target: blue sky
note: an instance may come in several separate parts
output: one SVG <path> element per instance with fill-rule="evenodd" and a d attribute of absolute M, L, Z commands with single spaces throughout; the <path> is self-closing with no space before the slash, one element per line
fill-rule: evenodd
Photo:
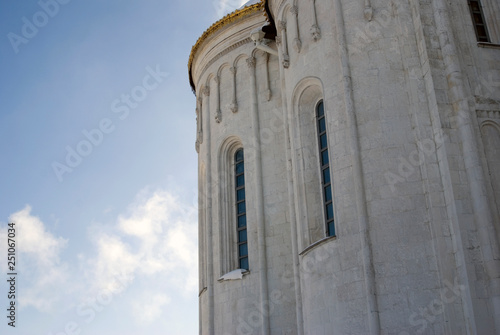
<path fill-rule="evenodd" d="M 194 334 L 198 332 L 197 235 L 197 159 L 195 149 L 195 99 L 189 87 L 187 65 L 190 49 L 202 32 L 223 15 L 241 6 L 246 1 L 232 0 L 127 1 L 67 0 L 15 1 L 1 0 L 0 5 L 0 154 L 0 305 L 1 315 L 0 334 L 94 334 Z M 7 326 L 7 222 L 15 222 L 17 237 L 16 329 Z"/>

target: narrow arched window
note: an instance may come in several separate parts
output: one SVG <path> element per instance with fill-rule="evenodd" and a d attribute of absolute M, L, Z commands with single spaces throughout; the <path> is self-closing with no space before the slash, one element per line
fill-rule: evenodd
<path fill-rule="evenodd" d="M 482 5 L 480 0 L 468 0 L 468 2 L 476 34 L 478 42 L 490 42 L 490 40 L 483 11 Z"/>
<path fill-rule="evenodd" d="M 326 124 L 326 120 L 323 101 L 320 101 L 316 107 L 317 125 L 317 129 L 319 144 L 319 155 L 321 175 L 323 202 L 327 236 L 335 236 L 334 211 L 332 191 L 332 183 L 329 158 L 328 142 Z"/>
<path fill-rule="evenodd" d="M 236 151 L 234 159 L 235 161 L 235 180 L 236 202 L 237 231 L 238 255 L 238 260 L 239 268 L 249 270 L 248 251 L 246 205 L 245 181 L 244 170 L 244 153 L 242 148 Z"/>

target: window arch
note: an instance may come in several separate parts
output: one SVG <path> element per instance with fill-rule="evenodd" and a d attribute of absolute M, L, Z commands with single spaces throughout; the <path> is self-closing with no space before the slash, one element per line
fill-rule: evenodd
<path fill-rule="evenodd" d="M 235 136 L 230 136 L 221 143 L 219 150 L 217 166 L 217 195 L 215 195 L 217 206 L 218 219 L 216 221 L 218 234 L 217 243 L 219 247 L 219 253 L 220 277 L 234 270 L 238 269 L 249 270 L 249 249 L 248 245 L 253 243 L 248 239 L 247 228 L 247 192 L 245 181 L 246 177 L 244 148 L 240 139 Z"/>
<path fill-rule="evenodd" d="M 343 142 L 332 141 L 332 136 L 333 129 L 340 132 L 339 137 L 344 132 L 342 125 L 345 121 L 345 117 L 333 103 L 331 109 L 324 108 L 328 105 L 328 100 L 324 98 L 324 92 L 321 80 L 316 77 L 306 77 L 301 80 L 293 90 L 292 99 L 292 117 L 288 119 L 290 126 L 291 153 L 295 208 L 295 213 L 298 235 L 297 241 L 299 250 L 305 250 L 323 239 L 337 235 L 338 228 L 335 224 L 342 212 L 337 215 L 335 199 L 335 190 L 333 183 L 335 174 L 331 159 L 343 158 L 348 151 Z M 326 119 L 333 117 L 335 122 Z M 348 172 L 340 170 L 342 175 Z"/>
<path fill-rule="evenodd" d="M 249 269 L 248 252 L 247 226 L 246 205 L 245 179 L 244 162 L 244 152 L 242 148 L 236 151 L 234 156 L 235 196 L 237 238 L 238 268 L 247 270 Z"/>
<path fill-rule="evenodd" d="M 490 42 L 489 32 L 488 31 L 482 5 L 480 0 L 468 0 L 468 3 L 472 18 L 472 20 L 477 38 L 478 42 L 483 42 L 487 43 Z"/>
<path fill-rule="evenodd" d="M 324 105 L 323 100 L 320 100 L 316 106 L 316 114 L 317 130 L 319 154 L 319 161 L 321 181 L 321 186 L 326 232 L 327 236 L 335 236 L 335 225 L 334 214 L 333 199 L 332 182 L 330 168 L 330 163 L 328 145 L 328 139 L 326 117 L 324 111 Z"/>

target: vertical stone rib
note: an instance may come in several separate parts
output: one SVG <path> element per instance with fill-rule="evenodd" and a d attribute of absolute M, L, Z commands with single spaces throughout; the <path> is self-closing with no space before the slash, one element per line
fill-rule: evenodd
<path fill-rule="evenodd" d="M 479 147 L 474 132 L 468 103 L 465 91 L 464 77 L 458 57 L 458 50 L 455 44 L 451 21 L 446 3 L 442 0 L 432 1 L 437 30 L 448 84 L 448 91 L 452 108 L 456 115 L 458 132 L 462 145 L 462 153 L 465 165 L 465 170 L 470 188 L 472 205 L 478 233 L 482 248 L 482 255 L 485 266 L 485 270 L 490 280 L 496 279 L 499 267 L 498 260 L 494 259 L 493 255 L 498 253 L 498 240 L 495 235 L 490 238 L 489 233 L 494 227 L 492 212 L 486 191 L 487 187 L 479 153 Z M 499 292 L 493 292 L 492 297 L 493 316 L 497 321 L 497 327 L 499 327 L 500 305 L 493 302 L 494 299 L 499 300 Z M 470 310 L 469 317 L 470 326 L 475 333 L 477 329 L 473 314 Z M 484 251 L 488 248 L 492 249 L 488 251 Z"/>
<path fill-rule="evenodd" d="M 311 27 L 310 31 L 312 39 L 316 42 L 317 41 L 321 38 L 321 31 L 318 24 L 317 18 L 317 14 L 316 9 L 315 0 L 311 0 L 312 8 L 313 20 L 313 24 Z"/>
<path fill-rule="evenodd" d="M 266 94 L 267 95 L 266 97 L 267 101 L 270 101 L 272 96 L 272 93 L 270 88 L 269 69 L 269 57 L 270 57 L 269 53 L 266 53 L 265 56 L 265 72 L 266 78 L 265 76 Z"/>
<path fill-rule="evenodd" d="M 365 3 L 364 16 L 367 21 L 371 21 L 373 17 L 373 9 L 371 4 L 371 0 L 365 0 Z"/>
<path fill-rule="evenodd" d="M 256 58 L 252 56 L 247 59 L 248 69 L 250 73 L 252 122 L 254 142 L 253 145 L 255 164 L 255 176 L 254 180 L 255 184 L 256 196 L 257 227 L 258 243 L 259 264 L 260 282 L 260 293 L 262 322 L 262 334 L 266 335 L 270 333 L 268 301 L 267 265 L 267 261 L 265 237 L 265 226 L 264 203 L 262 167 L 261 156 L 260 133 L 257 87 L 256 82 Z"/>
<path fill-rule="evenodd" d="M 285 152 L 287 172 L 287 185 L 289 204 L 289 209 L 291 228 L 291 234 L 294 284 L 296 307 L 297 335 L 301 335 L 304 334 L 304 329 L 302 297 L 300 278 L 300 265 L 298 239 L 298 228 L 295 205 L 295 195 L 293 181 L 293 177 L 291 151 L 290 124 L 288 118 L 288 105 L 285 92 L 287 92 L 286 87 L 285 72 L 283 67 L 279 67 L 281 83 L 281 93 L 283 113 L 283 120 L 285 135 Z"/>
<path fill-rule="evenodd" d="M 280 41 L 282 45 L 282 64 L 284 68 L 288 68 L 289 66 L 289 59 L 288 48 L 287 33 L 286 28 L 287 24 L 286 21 L 279 21 L 278 28 L 281 34 Z"/>
<path fill-rule="evenodd" d="M 370 334 L 376 335 L 380 334 L 380 323 L 377 299 L 376 295 L 375 274 L 373 264 L 373 260 L 366 202 L 362 164 L 357 125 L 356 112 L 354 104 L 353 91 L 347 46 L 344 20 L 341 0 L 334 0 L 335 22 L 337 39 L 343 79 L 346 112 L 348 127 L 350 131 L 350 140 L 351 152 L 353 159 L 353 167 L 355 195 L 361 247 L 365 285 L 367 297 L 368 317 Z"/>
<path fill-rule="evenodd" d="M 220 77 L 221 76 L 217 75 L 214 78 L 214 80 L 216 84 L 216 112 L 215 119 L 217 123 L 220 123 L 222 120 L 222 115 L 220 103 Z"/>
<path fill-rule="evenodd" d="M 230 68 L 230 71 L 232 75 L 233 82 L 232 89 L 233 89 L 232 93 L 233 97 L 232 102 L 230 106 L 230 109 L 232 113 L 237 113 L 238 109 L 236 85 L 237 85 L 237 78 L 236 76 L 237 70 L 235 66 L 234 66 Z"/>
<path fill-rule="evenodd" d="M 201 104 L 202 98 L 197 96 L 196 101 L 196 123 L 197 127 L 196 140 L 195 147 L 198 154 L 200 150 L 200 146 L 203 142 L 203 130 L 202 123 L 203 121 L 202 116 L 202 112 L 201 107 L 202 109 L 202 102 Z"/>
<path fill-rule="evenodd" d="M 302 45 L 302 43 L 300 39 L 299 27 L 298 14 L 298 5 L 294 5 L 290 8 L 290 12 L 294 18 L 295 24 L 295 29 L 294 48 L 297 53 L 300 53 Z"/>
<path fill-rule="evenodd" d="M 208 302 L 209 335 L 215 335 L 214 322 L 214 293 L 213 244 L 212 221 L 212 196 L 213 192 L 212 187 L 212 174 L 211 149 L 210 107 L 210 86 L 205 86 L 201 88 L 204 98 L 203 105 L 206 109 L 205 115 L 208 115 L 205 119 L 207 123 L 205 129 L 207 139 L 206 146 L 206 201 L 207 208 L 206 213 L 207 218 L 206 221 L 207 232 L 206 237 L 207 256 L 208 264 L 207 262 L 208 281 L 207 285 L 208 295 Z"/>

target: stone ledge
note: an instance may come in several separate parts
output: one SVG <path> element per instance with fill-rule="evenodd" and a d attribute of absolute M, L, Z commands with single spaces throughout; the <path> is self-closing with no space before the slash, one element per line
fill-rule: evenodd
<path fill-rule="evenodd" d="M 477 45 L 478 47 L 485 48 L 500 49 L 500 44 L 490 43 L 482 42 L 478 42 Z"/>
<path fill-rule="evenodd" d="M 233 280 L 242 280 L 244 276 L 250 273 L 250 271 L 249 270 L 241 269 L 237 269 L 225 274 L 216 281 L 221 282 Z"/>
<path fill-rule="evenodd" d="M 315 242 L 307 247 L 301 252 L 300 251 L 299 256 L 303 256 L 313 249 L 320 245 L 321 245 L 331 240 L 335 240 L 338 238 L 335 236 L 328 236 L 330 237 L 326 237 L 320 240 Z"/>

